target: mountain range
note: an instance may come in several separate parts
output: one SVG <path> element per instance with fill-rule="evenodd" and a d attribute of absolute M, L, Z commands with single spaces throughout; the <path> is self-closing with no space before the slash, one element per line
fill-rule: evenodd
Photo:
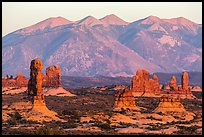
<path fill-rule="evenodd" d="M 94 16 L 89 16 L 77 21 L 71 21 L 61 17 L 52 17 L 31 26 L 17 30 L 7 35 L 2 38 L 2 75 L 9 74 L 15 75 L 19 72 L 23 73 L 25 76 L 29 76 L 30 68 L 30 63 L 32 59 L 39 58 L 44 62 L 44 72 L 46 67 L 53 65 L 60 65 L 63 75 L 76 76 L 132 76 L 139 69 L 146 69 L 152 73 L 155 72 L 164 72 L 173 73 L 185 71 L 197 71 L 202 72 L 202 25 L 181 17 L 169 19 L 162 19 L 155 16 L 151 16 L 132 22 L 127 22 L 113 14 L 111 14 L 97 20 Z"/>

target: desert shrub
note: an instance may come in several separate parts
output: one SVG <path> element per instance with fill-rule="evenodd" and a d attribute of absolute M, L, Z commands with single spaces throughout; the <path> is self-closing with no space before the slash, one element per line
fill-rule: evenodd
<path fill-rule="evenodd" d="M 131 126 L 137 126 L 134 124 L 128 123 L 120 122 L 118 123 L 122 126 L 119 127 L 123 127 L 123 128 Z"/>
<path fill-rule="evenodd" d="M 117 111 L 121 114 L 126 114 L 126 110 L 123 108 L 122 107 L 120 111 Z"/>
<path fill-rule="evenodd" d="M 7 120 L 7 123 L 10 125 L 17 125 L 17 122 L 15 118 L 11 118 Z"/>
<path fill-rule="evenodd" d="M 39 124 L 39 122 L 38 121 L 28 120 L 25 122 L 28 124 Z"/>
<path fill-rule="evenodd" d="M 42 126 L 44 127 L 40 127 L 37 129 L 36 130 L 34 134 L 37 135 L 61 135 L 62 133 L 60 130 L 56 129 L 54 129 L 46 127 Z"/>
<path fill-rule="evenodd" d="M 108 130 L 112 129 L 110 125 L 110 123 L 109 119 L 105 119 L 104 121 L 106 122 L 102 123 L 101 121 L 95 121 L 97 122 L 93 125 L 96 126 L 97 126 L 101 128 L 101 129 Z"/>
<path fill-rule="evenodd" d="M 65 109 L 67 110 L 63 110 L 61 113 L 61 114 L 66 115 L 76 115 L 78 114 L 74 111 L 72 111 Z"/>
<path fill-rule="evenodd" d="M 162 112 L 158 112 L 155 114 L 162 115 L 164 114 Z"/>
<path fill-rule="evenodd" d="M 176 134 L 189 135 L 194 135 L 198 134 L 197 131 L 197 130 L 199 127 L 195 125 L 193 126 L 188 127 L 184 126 L 178 126 L 180 130 L 175 133 Z"/>
<path fill-rule="evenodd" d="M 72 121 L 69 121 L 62 124 L 63 129 L 64 128 L 76 128 L 77 126 L 77 124 L 76 123 Z"/>
<path fill-rule="evenodd" d="M 18 120 L 22 119 L 22 117 L 18 111 L 15 111 L 14 116 L 15 119 Z"/>

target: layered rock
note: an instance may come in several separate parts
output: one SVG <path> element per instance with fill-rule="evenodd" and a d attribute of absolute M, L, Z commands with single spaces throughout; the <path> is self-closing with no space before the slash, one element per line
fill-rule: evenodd
<path fill-rule="evenodd" d="M 197 91 L 202 92 L 202 88 L 198 86 L 194 86 L 193 88 L 192 86 L 192 91 Z"/>
<path fill-rule="evenodd" d="M 150 96 L 159 95 L 160 93 L 160 88 L 158 80 L 158 77 L 154 74 L 152 79 L 148 77 L 150 76 L 150 74 L 147 70 L 143 69 L 144 70 L 139 70 L 137 71 L 135 76 L 133 76 L 132 81 L 132 88 L 133 94 L 137 96 L 137 95 L 142 96 L 140 95 L 145 96 Z"/>
<path fill-rule="evenodd" d="M 177 83 L 176 78 L 175 76 L 172 76 L 170 81 L 169 88 L 170 86 L 170 90 L 178 90 L 177 84 L 176 81 Z"/>
<path fill-rule="evenodd" d="M 26 87 L 28 84 L 29 79 L 25 77 L 22 73 L 18 73 L 16 79 L 15 77 L 16 82 L 16 86 L 19 87 Z"/>
<path fill-rule="evenodd" d="M 46 74 L 45 76 L 42 72 L 41 74 L 42 80 L 43 78 L 42 82 L 42 86 L 44 87 L 48 87 L 55 88 L 62 87 L 61 79 L 61 75 L 62 75 L 60 67 L 56 65 L 52 65 L 54 66 L 51 66 L 47 68 L 46 69 Z M 10 79 L 8 75 L 5 75 L 2 79 L 2 86 L 5 87 L 27 87 L 29 79 L 24 76 L 23 74 L 19 73 L 18 73 L 16 77 L 16 78 L 13 79 L 13 76 L 11 76 Z"/>
<path fill-rule="evenodd" d="M 188 90 L 189 86 L 189 77 L 187 72 L 183 72 L 183 73 L 181 81 L 182 88 L 185 90 Z"/>
<path fill-rule="evenodd" d="M 131 90 L 129 88 L 125 88 L 122 92 L 118 91 L 117 92 L 115 95 L 114 111 L 121 111 L 122 109 L 127 110 L 141 110 L 136 106 L 135 101 L 135 99 L 133 95 Z"/>
<path fill-rule="evenodd" d="M 186 111 L 184 107 L 180 101 L 180 98 L 173 96 L 175 95 L 171 95 L 167 94 L 169 95 L 163 95 L 160 99 L 159 105 L 158 106 L 153 112 L 157 113 L 160 112 L 164 114 L 165 115 L 169 116 L 171 115 L 174 120 L 179 121 L 177 120 L 182 121 L 190 121 L 194 119 L 195 115 L 194 113 Z"/>
<path fill-rule="evenodd" d="M 61 75 L 62 75 L 60 67 L 56 65 L 52 66 L 51 66 L 47 68 L 46 69 L 46 75 L 44 85 L 48 87 L 56 87 L 54 88 L 60 87 L 62 86 L 61 79 Z"/>
<path fill-rule="evenodd" d="M 9 77 L 7 73 L 3 78 L 5 80 L 9 79 Z"/>
<path fill-rule="evenodd" d="M 40 59 L 36 59 L 31 61 L 30 70 L 30 77 L 28 85 L 28 94 L 29 98 L 33 104 L 32 110 L 28 113 L 27 118 L 29 120 L 46 121 L 58 120 L 63 121 L 54 115 L 57 115 L 57 113 L 53 111 L 50 111 L 46 106 L 44 98 L 44 93 L 42 88 L 43 74 L 41 71 L 43 68 L 43 64 Z"/>
<path fill-rule="evenodd" d="M 31 61 L 30 70 L 30 78 L 28 84 L 28 96 L 30 97 L 31 101 L 35 103 L 36 102 L 40 102 L 45 103 L 44 101 L 44 97 L 42 88 L 43 74 L 41 71 L 43 68 L 43 64 L 40 59 L 36 59 Z"/>
<path fill-rule="evenodd" d="M 18 88 L 23 87 L 27 87 L 29 79 L 24 76 L 24 75 L 20 73 L 19 72 L 15 78 L 13 78 L 12 74 L 10 77 L 7 75 L 5 75 L 2 79 L 2 87 L 14 87 Z"/>
<path fill-rule="evenodd" d="M 168 95 L 163 95 L 160 99 L 160 101 L 158 107 L 153 111 L 156 112 L 168 113 L 175 112 L 184 112 L 186 111 L 183 105 L 181 104 L 180 99 L 181 98 L 176 98 L 172 96 Z"/>
<path fill-rule="evenodd" d="M 175 76 L 171 76 L 173 77 L 171 78 L 169 86 L 170 86 L 170 92 L 168 93 L 173 94 L 178 94 L 180 98 L 194 98 L 196 97 L 192 94 L 191 89 L 189 85 L 189 79 L 188 74 L 187 72 L 183 72 L 183 74 L 181 78 L 181 85 L 178 85 L 177 87 L 176 82 L 176 78 Z"/>
<path fill-rule="evenodd" d="M 9 75 L 3 77 L 5 78 L 2 78 L 2 87 L 16 87 L 16 80 L 14 79 L 12 78 L 14 77 L 10 78 L 7 76 Z"/>

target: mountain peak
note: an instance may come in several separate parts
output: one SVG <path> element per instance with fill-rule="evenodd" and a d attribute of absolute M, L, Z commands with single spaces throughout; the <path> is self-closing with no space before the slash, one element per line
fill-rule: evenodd
<path fill-rule="evenodd" d="M 88 16 L 78 21 L 77 24 L 80 25 L 92 26 L 100 24 L 102 24 L 102 22 L 94 17 L 92 16 Z"/>
<path fill-rule="evenodd" d="M 174 24 L 190 24 L 188 25 L 193 24 L 197 24 L 183 17 L 178 17 L 176 18 L 167 19 L 163 19 L 164 21 Z"/>
<path fill-rule="evenodd" d="M 113 14 L 109 14 L 111 15 L 108 15 L 100 19 L 99 20 L 105 24 L 116 25 L 126 25 L 129 23 L 127 22 L 126 22 L 117 16 Z"/>
<path fill-rule="evenodd" d="M 149 16 L 144 19 L 143 20 L 141 23 L 142 24 L 152 24 L 158 22 L 162 21 L 161 20 L 161 19 L 155 16 L 151 16 L 153 15 Z"/>
<path fill-rule="evenodd" d="M 29 33 L 36 32 L 34 31 L 41 29 L 39 30 L 43 30 L 47 27 L 53 28 L 53 27 L 69 24 L 73 22 L 71 21 L 70 21 L 60 16 L 56 17 L 51 17 L 40 22 L 31 26 L 27 27 L 23 29 L 21 29 L 17 32 L 20 33 L 24 33 L 22 34 Z"/>

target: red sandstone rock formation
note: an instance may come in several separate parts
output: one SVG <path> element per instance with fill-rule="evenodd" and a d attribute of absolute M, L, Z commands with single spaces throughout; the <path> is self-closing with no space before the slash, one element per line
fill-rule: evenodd
<path fill-rule="evenodd" d="M 149 78 L 150 74 L 147 70 L 138 70 L 135 76 L 133 76 L 132 83 L 132 88 L 133 92 L 138 93 L 139 93 L 144 96 L 148 94 L 150 94 L 155 95 L 160 94 L 160 90 L 158 81 L 158 77 L 154 74 L 152 79 Z"/>
<path fill-rule="evenodd" d="M 29 79 L 25 77 L 22 73 L 18 73 L 16 79 L 15 77 L 16 82 L 16 86 L 19 87 L 26 87 L 28 84 Z"/>
<path fill-rule="evenodd" d="M 194 86 L 193 88 L 192 86 L 192 91 L 198 91 L 202 92 L 202 88 L 198 86 Z"/>
<path fill-rule="evenodd" d="M 126 110 L 126 109 L 131 110 L 139 110 L 139 109 L 137 106 L 136 108 L 135 99 L 133 95 L 131 90 L 127 88 L 125 88 L 120 94 L 120 91 L 118 91 L 115 95 L 115 99 L 114 110 L 119 111 L 123 109 Z"/>
<path fill-rule="evenodd" d="M 182 87 L 185 91 L 186 90 L 189 88 L 189 80 L 188 73 L 187 72 L 183 72 L 182 78 L 181 81 Z"/>
<path fill-rule="evenodd" d="M 28 96 L 31 97 L 31 100 L 34 104 L 36 100 L 37 101 L 41 101 L 39 102 L 44 103 L 44 97 L 42 87 L 42 81 L 43 73 L 41 71 L 43 68 L 43 64 L 40 59 L 36 59 L 31 61 L 30 70 L 30 78 L 28 84 Z"/>
<path fill-rule="evenodd" d="M 45 87 L 53 87 L 55 88 L 62 87 L 61 79 L 61 75 L 62 75 L 60 67 L 56 65 L 52 66 L 51 66 L 46 69 L 46 74 L 45 76 L 42 72 L 41 74 L 42 80 L 43 78 L 42 82 L 42 86 Z M 7 75 L 2 78 L 2 86 L 5 87 L 27 87 L 29 79 L 24 76 L 23 74 L 19 73 L 18 73 L 16 78 L 14 80 L 12 75 L 9 79 L 9 76 Z"/>
<path fill-rule="evenodd" d="M 59 121 L 63 121 L 65 120 L 59 119 L 60 118 L 56 117 L 57 113 L 53 111 L 50 111 L 46 106 L 44 98 L 44 93 L 42 87 L 43 78 L 44 76 L 42 72 L 41 71 L 43 68 L 43 64 L 40 59 L 36 59 L 31 61 L 30 70 L 30 77 L 28 85 L 28 96 L 30 97 L 31 101 L 33 104 L 32 110 L 29 113 L 28 111 L 27 118 L 29 120 L 44 121 L 50 121 L 54 120 Z"/>
<path fill-rule="evenodd" d="M 9 79 L 9 77 L 7 73 L 3 78 L 5 80 Z"/>
<path fill-rule="evenodd" d="M 176 82 L 176 77 L 174 76 L 172 76 L 170 82 L 169 86 L 171 91 L 178 90 L 178 88 Z"/>
<path fill-rule="evenodd" d="M 180 96 L 178 97 L 185 98 L 194 98 L 196 97 L 192 94 L 190 86 L 188 85 L 189 83 L 189 79 L 188 74 L 187 72 L 183 72 L 183 74 L 181 80 L 181 85 L 178 85 L 177 87 L 176 82 L 176 78 L 173 76 L 170 81 L 170 86 L 169 84 L 170 88 L 170 92 L 168 93 L 173 94 L 177 94 Z"/>
<path fill-rule="evenodd" d="M 29 79 L 24 76 L 23 74 L 19 73 L 18 73 L 16 77 L 16 78 L 13 79 L 13 76 L 11 75 L 10 79 L 8 75 L 5 75 L 2 79 L 2 87 L 19 87 L 17 88 L 23 87 L 27 87 L 28 81 Z"/>
<path fill-rule="evenodd" d="M 184 107 L 180 102 L 180 98 L 177 98 L 169 95 L 165 95 L 160 98 L 160 102 L 158 106 L 154 111 L 155 112 L 161 112 L 165 113 L 174 112 L 184 112 L 186 111 Z"/>
<path fill-rule="evenodd" d="M 12 79 L 4 77 L 2 80 L 2 87 L 16 87 L 16 80 L 12 78 Z"/>
<path fill-rule="evenodd" d="M 62 86 L 61 81 L 61 75 L 62 75 L 60 67 L 56 65 L 52 66 L 51 66 L 47 68 L 46 69 L 46 76 L 45 80 L 46 78 L 45 82 L 46 80 L 45 84 L 46 83 L 45 85 L 49 87 L 56 87 L 54 88 L 60 87 Z"/>

